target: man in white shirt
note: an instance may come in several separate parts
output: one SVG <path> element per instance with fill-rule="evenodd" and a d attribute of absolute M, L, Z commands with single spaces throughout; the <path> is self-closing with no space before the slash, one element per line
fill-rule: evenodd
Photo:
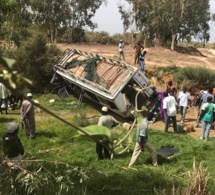
<path fill-rule="evenodd" d="M 125 60 L 124 51 L 124 44 L 122 40 L 120 40 L 119 45 L 119 53 L 120 61 L 121 59 Z"/>
<path fill-rule="evenodd" d="M 181 121 L 182 125 L 184 122 L 184 121 L 187 110 L 188 105 L 192 104 L 191 103 L 190 97 L 190 93 L 188 92 L 187 91 L 187 87 L 183 87 L 183 89 L 179 94 L 178 98 L 178 102 L 180 107 Z"/>
<path fill-rule="evenodd" d="M 169 124 L 170 123 L 170 119 L 172 119 L 174 132 L 176 133 L 177 131 L 176 115 L 177 113 L 177 105 L 178 105 L 173 95 L 172 91 L 170 91 L 169 94 L 166 92 L 164 92 L 164 97 L 165 97 L 163 101 L 163 108 L 165 112 L 165 131 L 167 134 L 168 130 Z"/>

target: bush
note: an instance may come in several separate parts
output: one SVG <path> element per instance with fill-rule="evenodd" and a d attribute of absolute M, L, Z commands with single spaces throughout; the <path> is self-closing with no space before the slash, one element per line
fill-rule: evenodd
<path fill-rule="evenodd" d="M 176 75 L 179 72 L 181 68 L 174 65 L 172 66 L 162 67 L 156 66 L 153 68 L 154 69 L 149 71 L 147 70 L 145 71 L 145 75 L 149 78 L 156 77 L 156 80 L 159 82 L 165 82 L 163 81 L 164 77 L 169 76 L 171 76 L 173 79 L 175 74 Z M 173 80 L 175 80 L 174 78 Z"/>
<path fill-rule="evenodd" d="M 135 36 L 131 33 L 122 33 L 124 34 L 117 33 L 111 36 L 106 32 L 103 31 L 99 32 L 86 32 L 86 40 L 88 43 L 109 44 L 117 45 L 119 42 L 121 38 L 127 46 L 129 44 L 134 44 L 140 40 L 142 39 L 140 35 L 141 34 L 136 34 Z"/>
<path fill-rule="evenodd" d="M 107 32 L 101 31 L 103 32 L 87 32 L 86 35 L 86 41 L 90 43 L 106 44 L 108 44 L 112 43 L 112 39 L 111 38 Z"/>
<path fill-rule="evenodd" d="M 154 69 L 145 73 L 148 78 L 156 77 L 157 81 L 159 82 L 163 81 L 164 77 L 168 76 L 172 77 L 175 83 L 177 83 L 177 86 L 186 86 L 191 93 L 195 95 L 196 91 L 202 90 L 206 90 L 210 88 L 215 86 L 214 77 L 215 79 L 215 71 L 212 70 L 204 67 L 189 66 L 189 67 L 182 68 L 175 66 L 169 66 L 167 67 L 154 67 Z"/>
<path fill-rule="evenodd" d="M 53 62 L 55 58 L 59 53 L 59 50 L 55 45 L 47 46 L 46 40 L 46 36 L 43 34 L 39 33 L 35 33 L 32 37 L 23 42 L 22 42 L 21 46 L 17 49 L 9 50 L 5 53 L 5 56 L 12 58 L 16 60 L 16 63 L 14 67 L 18 72 L 24 75 L 25 75 L 25 77 L 30 79 L 33 83 L 33 85 L 28 87 L 33 91 L 35 92 L 42 93 L 49 91 L 50 86 L 49 85 L 51 79 L 53 74 L 52 71 L 51 65 Z M 22 83 L 19 83 L 20 87 L 22 87 Z"/>
<path fill-rule="evenodd" d="M 180 69 L 180 70 L 177 74 L 176 72 L 175 78 L 176 82 L 180 85 L 185 85 L 189 88 L 187 89 L 192 92 L 192 91 L 204 89 L 208 89 L 211 85 L 214 80 L 215 76 L 215 72 L 213 70 L 202 67 L 197 67 L 191 66 L 193 67 L 188 67 Z"/>

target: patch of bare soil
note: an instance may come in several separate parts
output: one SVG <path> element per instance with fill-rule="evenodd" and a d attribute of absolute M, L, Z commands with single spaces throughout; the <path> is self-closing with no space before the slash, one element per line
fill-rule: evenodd
<path fill-rule="evenodd" d="M 196 66 L 207 67 L 214 70 L 215 68 L 215 49 L 204 49 L 202 48 L 198 49 L 191 47 L 176 47 L 174 52 L 168 48 L 160 47 L 152 47 L 150 48 L 144 48 L 147 52 L 145 59 L 146 69 L 150 70 L 155 66 L 176 66 L 181 67 L 192 66 Z M 63 51 L 68 48 L 72 48 L 84 51 L 91 53 L 98 54 L 102 56 L 114 59 L 118 59 L 118 45 L 101 45 L 79 44 L 57 44 L 58 48 Z M 195 121 L 197 117 L 197 110 L 194 108 L 190 108 L 186 116 L 184 127 L 185 130 L 195 125 Z M 125 62 L 129 64 L 134 66 L 139 67 L 139 65 L 134 63 L 134 54 L 133 45 L 126 45 L 124 50 L 125 54 Z M 164 124 L 161 120 L 157 120 L 155 123 L 150 125 L 152 128 L 164 131 Z M 201 124 L 199 128 L 194 128 L 194 131 L 186 132 L 196 138 L 200 138 Z M 210 137 L 215 137 L 215 130 L 211 130 Z M 180 125 L 180 116 L 181 115 L 177 114 L 177 121 Z M 168 131 L 173 132 L 172 127 L 170 127 Z M 158 89 L 163 90 L 159 88 L 161 86 L 157 86 Z"/>

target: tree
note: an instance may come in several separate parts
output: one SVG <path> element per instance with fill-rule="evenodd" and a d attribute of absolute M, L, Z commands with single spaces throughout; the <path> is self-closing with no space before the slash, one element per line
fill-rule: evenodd
<path fill-rule="evenodd" d="M 52 43 L 57 41 L 58 31 L 58 29 L 64 25 L 65 24 L 66 16 L 69 11 L 69 6 L 67 1 L 63 0 L 30 0 L 30 4 L 35 23 L 42 26 L 45 30 L 49 39 Z"/>
<path fill-rule="evenodd" d="M 203 47 L 205 47 L 206 42 L 208 42 L 210 38 L 210 34 L 208 33 L 209 29 L 209 25 L 207 24 L 202 24 L 202 27 L 200 24 L 200 30 L 196 36 L 194 37 L 197 38 L 203 43 Z"/>
<path fill-rule="evenodd" d="M 82 30 L 87 26 L 92 29 L 97 26 L 91 20 L 97 10 L 103 2 L 106 2 L 106 0 L 31 0 L 31 7 L 35 18 L 35 22 L 42 25 L 46 30 L 51 42 L 57 42 L 58 32 L 60 28 L 64 27 L 68 28 L 68 41 L 71 42 L 72 34 L 73 30 L 77 33 L 82 33 Z"/>
<path fill-rule="evenodd" d="M 102 3 L 106 3 L 106 0 L 69 0 L 70 8 L 70 16 L 69 14 L 67 18 L 68 36 L 68 41 L 69 43 L 72 42 L 75 37 L 75 33 L 82 33 L 83 28 L 88 27 L 93 30 L 94 29 L 97 27 L 97 24 L 93 23 L 91 19 L 95 15 L 96 11 L 102 4 Z"/>
<path fill-rule="evenodd" d="M 2 28 L 4 23 L 6 20 L 6 19 L 11 12 L 13 12 L 16 6 L 16 1 L 14 0 L 1 0 L 0 3 L 0 34 L 2 38 L 3 36 L 3 28 Z"/>
<path fill-rule="evenodd" d="M 9 13 L 12 12 L 15 7 L 16 3 L 16 0 L 1 0 L 0 3 L 0 22 L 1 22 L 3 21 L 5 16 Z"/>
<path fill-rule="evenodd" d="M 172 1 L 166 0 L 127 0 L 133 7 L 133 11 L 136 23 L 138 29 L 147 34 L 152 38 L 154 34 L 156 34 L 161 43 L 165 44 L 169 41 L 171 41 L 171 49 L 174 50 L 175 42 L 177 34 L 186 38 L 186 36 L 193 36 L 197 34 L 201 31 L 202 27 L 206 27 L 209 20 L 210 20 L 209 5 L 209 0 L 176 0 Z M 203 29 L 206 30 L 207 28 Z"/>
<path fill-rule="evenodd" d="M 212 15 L 212 20 L 215 21 L 215 13 L 213 14 Z"/>
<path fill-rule="evenodd" d="M 106 3 L 106 0 L 0 0 L 0 20 L 1 30 L 0 34 L 3 38 L 9 42 L 11 41 L 15 41 L 16 45 L 20 46 L 21 41 L 24 37 L 26 39 L 30 34 L 27 28 L 36 23 L 38 25 L 42 27 L 41 30 L 46 32 L 47 36 L 52 44 L 56 42 L 60 32 L 61 33 L 68 32 L 68 42 L 74 41 L 80 41 L 82 36 L 84 36 L 86 27 L 93 29 L 97 26 L 92 22 L 92 18 L 95 14 L 96 10 L 100 7 L 102 3 Z"/>
<path fill-rule="evenodd" d="M 2 39 L 4 39 L 10 47 L 13 40 L 15 42 L 16 46 L 20 46 L 21 41 L 22 39 L 26 39 L 29 34 L 27 30 L 27 29 L 32 22 L 31 21 L 31 16 L 29 10 L 28 0 L 20 0 L 18 1 L 14 0 L 10 0 L 6 3 L 5 3 L 5 7 L 2 7 L 2 10 L 1 7 L 3 2 L 6 2 L 6 0 L 4 0 L 0 2 L 0 7 L 2 15 L 0 13 L 1 35 Z"/>
<path fill-rule="evenodd" d="M 28 86 L 31 90 L 39 93 L 43 93 L 48 90 L 49 90 L 50 85 L 49 84 L 51 79 L 53 75 L 52 69 L 50 68 L 56 58 L 59 54 L 59 51 L 55 45 L 52 45 L 48 46 L 46 41 L 46 37 L 44 33 L 38 32 L 40 31 L 35 28 L 30 32 L 32 32 L 31 37 L 26 40 L 22 42 L 21 46 L 17 49 L 8 50 L 5 54 L 5 56 L 9 57 L 16 60 L 16 62 L 13 67 L 14 70 L 28 78 L 32 81 L 33 85 L 29 86 Z M 21 81 L 19 84 L 21 87 L 23 84 Z"/>

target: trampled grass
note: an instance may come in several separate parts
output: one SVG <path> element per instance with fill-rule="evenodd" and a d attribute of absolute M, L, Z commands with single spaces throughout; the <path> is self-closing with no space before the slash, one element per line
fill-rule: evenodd
<path fill-rule="evenodd" d="M 177 148 L 180 152 L 176 154 L 170 159 L 166 159 L 158 154 L 158 167 L 151 166 L 151 157 L 148 151 L 144 151 L 132 169 L 127 169 L 132 153 L 134 146 L 134 142 L 129 151 L 119 155 L 115 156 L 114 160 L 97 160 L 95 149 L 95 142 L 87 138 L 74 138 L 77 133 L 76 129 L 65 124 L 47 113 L 36 108 L 36 139 L 32 140 L 28 139 L 24 134 L 20 126 L 19 136 L 24 146 L 25 150 L 24 160 L 34 160 L 39 162 L 25 162 L 24 166 L 32 171 L 38 169 L 41 165 L 44 171 L 48 169 L 53 175 L 59 173 L 64 178 L 60 181 L 52 184 L 40 182 L 40 185 L 55 189 L 62 184 L 64 180 L 68 182 L 63 183 L 71 187 L 67 190 L 60 192 L 63 194 L 92 194 L 96 195 L 105 194 L 130 194 L 134 195 L 143 194 L 173 194 L 173 189 L 175 189 L 175 194 L 181 194 L 185 187 L 190 186 L 189 173 L 193 171 L 193 164 L 194 159 L 197 167 L 201 161 L 204 168 L 210 176 L 208 187 L 208 191 L 212 193 L 215 191 L 215 171 L 214 167 L 215 157 L 214 153 L 215 143 L 214 139 L 207 142 L 198 140 L 186 134 L 165 133 L 154 129 L 149 129 L 149 144 L 157 149 L 163 146 L 171 146 Z M 83 102 L 82 107 L 78 110 L 78 100 L 74 97 L 62 99 L 54 95 L 48 95 L 39 95 L 34 98 L 39 101 L 41 105 L 72 124 L 77 125 L 82 121 L 86 122 L 86 116 L 88 112 L 94 113 L 99 116 L 99 106 L 93 104 L 88 102 Z M 2 137 L 6 130 L 6 122 L 15 121 L 20 124 L 20 116 L 18 109 L 14 111 L 9 111 L 9 115 L 0 115 L 1 126 L 0 135 Z M 68 165 L 72 167 L 78 167 L 86 171 L 81 177 L 80 173 L 71 178 L 73 185 L 69 184 L 67 179 L 74 173 L 69 173 Z M 127 133 L 122 127 L 116 127 L 112 132 L 114 139 L 121 138 Z M 66 165 L 50 164 L 49 161 L 66 163 Z M 44 194 L 44 191 L 38 190 L 36 194 Z M 82 176 L 87 179 L 80 183 Z M 3 152 L 1 146 L 0 155 L 3 157 Z M 50 99 L 55 99 L 54 103 L 49 102 Z M 53 190 L 52 194 L 58 194 Z M 80 116 L 84 117 L 81 120 Z M 43 160 L 48 162 L 42 162 Z"/>

